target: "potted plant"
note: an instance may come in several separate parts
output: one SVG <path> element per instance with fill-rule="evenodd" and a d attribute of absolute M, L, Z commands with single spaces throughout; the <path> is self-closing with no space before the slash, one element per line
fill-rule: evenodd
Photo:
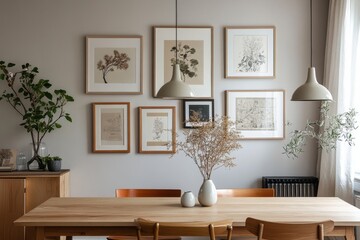
<path fill-rule="evenodd" d="M 356 118 L 357 112 L 353 108 L 346 112 L 340 114 L 334 115 L 329 114 L 329 102 L 322 102 L 320 109 L 320 120 L 312 121 L 307 121 L 306 125 L 304 130 L 296 130 L 291 133 L 291 138 L 288 144 L 283 147 L 285 151 L 284 153 L 289 157 L 298 158 L 299 154 L 303 152 L 303 148 L 306 143 L 307 138 L 312 138 L 316 140 L 318 144 L 320 149 L 324 149 L 328 151 L 336 148 L 337 141 L 343 141 L 347 142 L 350 146 L 354 144 L 354 138 L 351 132 L 358 128 Z"/>
<path fill-rule="evenodd" d="M 7 64 L 3 61 L 0 61 L 0 80 L 5 80 L 7 88 L 0 96 L 0 101 L 3 100 L 7 101 L 16 112 L 22 117 L 22 121 L 20 125 L 24 127 L 31 137 L 33 152 L 33 156 L 27 163 L 27 167 L 30 171 L 30 164 L 35 160 L 38 164 L 40 169 L 44 170 L 46 166 L 39 155 L 39 148 L 46 134 L 62 127 L 61 126 L 58 121 L 64 118 L 71 123 L 72 120 L 69 113 L 65 112 L 64 107 L 68 102 L 74 102 L 74 98 L 67 94 L 65 90 L 61 89 L 51 91 L 50 89 L 52 85 L 48 80 L 43 79 L 35 80 L 36 75 L 38 72 L 38 67 L 33 67 L 28 63 L 22 65 L 22 70 L 15 72 L 9 70 L 16 65 L 12 63 Z"/>
<path fill-rule="evenodd" d="M 221 167 L 226 167 L 230 168 L 235 166 L 234 162 L 235 158 L 230 156 L 231 152 L 241 148 L 239 141 L 240 137 L 241 137 L 239 133 L 235 128 L 235 123 L 225 116 L 217 117 L 211 121 L 201 124 L 195 124 L 201 127 L 189 129 L 184 129 L 182 132 L 185 138 L 183 141 L 177 140 L 177 152 L 184 152 L 184 154 L 192 159 L 198 168 L 203 178 L 203 183 L 199 192 L 198 199 L 201 205 L 206 206 L 210 206 L 216 203 L 217 200 L 216 189 L 211 179 L 211 175 L 213 171 Z M 192 123 L 197 122 L 201 122 L 197 114 L 194 114 L 190 120 Z"/>
<path fill-rule="evenodd" d="M 55 156 L 51 157 L 49 154 L 48 156 L 44 157 L 43 158 L 44 163 L 46 164 L 49 171 L 60 171 L 61 169 L 61 162 L 62 158 Z"/>

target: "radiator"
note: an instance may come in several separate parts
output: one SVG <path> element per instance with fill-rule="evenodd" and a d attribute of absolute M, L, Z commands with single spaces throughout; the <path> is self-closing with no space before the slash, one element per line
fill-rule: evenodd
<path fill-rule="evenodd" d="M 318 178 L 314 177 L 289 177 L 267 176 L 262 177 L 262 188 L 274 188 L 276 197 L 314 197 L 317 195 L 318 183 Z"/>

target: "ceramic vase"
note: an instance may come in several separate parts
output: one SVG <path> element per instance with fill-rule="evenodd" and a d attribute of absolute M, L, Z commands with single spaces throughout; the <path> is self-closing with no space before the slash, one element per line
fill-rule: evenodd
<path fill-rule="evenodd" d="M 208 179 L 207 180 L 205 179 L 202 184 L 200 188 L 198 196 L 198 200 L 201 205 L 205 207 L 208 207 L 214 205 L 217 201 L 217 195 L 216 188 L 212 180 Z"/>
<path fill-rule="evenodd" d="M 193 193 L 190 191 L 186 191 L 188 192 L 184 192 L 181 198 L 181 203 L 182 207 L 194 207 L 195 205 L 195 197 Z"/>

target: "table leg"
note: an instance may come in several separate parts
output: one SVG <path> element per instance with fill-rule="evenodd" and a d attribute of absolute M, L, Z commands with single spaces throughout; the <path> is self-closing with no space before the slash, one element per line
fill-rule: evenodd
<path fill-rule="evenodd" d="M 35 228 L 36 236 L 36 240 L 44 240 L 45 238 L 44 228 L 42 227 L 37 227 Z"/>
<path fill-rule="evenodd" d="M 354 227 L 346 227 L 345 230 L 345 240 L 355 240 L 355 234 Z"/>

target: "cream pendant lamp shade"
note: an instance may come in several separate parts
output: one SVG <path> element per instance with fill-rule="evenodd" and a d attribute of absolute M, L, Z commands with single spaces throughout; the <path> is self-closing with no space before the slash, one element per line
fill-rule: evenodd
<path fill-rule="evenodd" d="M 331 94 L 327 88 L 317 82 L 315 68 L 313 67 L 312 60 L 312 5 L 312 0 L 310 0 L 310 58 L 311 66 L 308 70 L 308 74 L 306 82 L 302 85 L 296 89 L 292 96 L 291 101 L 332 101 L 333 99 Z"/>
<path fill-rule="evenodd" d="M 291 100 L 294 101 L 332 101 L 333 99 L 331 94 L 327 88 L 317 82 L 316 76 L 316 72 L 314 67 L 310 67 L 308 70 L 308 74 L 306 82 L 302 85 L 296 89 L 292 96 Z"/>
<path fill-rule="evenodd" d="M 157 93 L 157 97 L 162 98 L 184 98 L 193 97 L 194 95 L 189 85 L 186 84 L 181 78 L 181 73 L 179 64 L 174 64 L 173 68 L 173 72 L 172 79 L 161 87 Z"/>
<path fill-rule="evenodd" d="M 162 86 L 159 90 L 156 96 L 156 97 L 161 98 L 181 99 L 194 97 L 194 95 L 189 85 L 184 82 L 181 77 L 181 73 L 179 63 L 178 65 L 177 51 L 175 51 L 176 62 L 173 66 L 173 72 L 171 80 Z M 176 39 L 175 44 L 176 50 L 178 46 L 177 41 L 177 27 L 178 29 L 177 20 L 177 0 L 175 0 L 175 33 L 176 34 L 175 39 Z"/>

